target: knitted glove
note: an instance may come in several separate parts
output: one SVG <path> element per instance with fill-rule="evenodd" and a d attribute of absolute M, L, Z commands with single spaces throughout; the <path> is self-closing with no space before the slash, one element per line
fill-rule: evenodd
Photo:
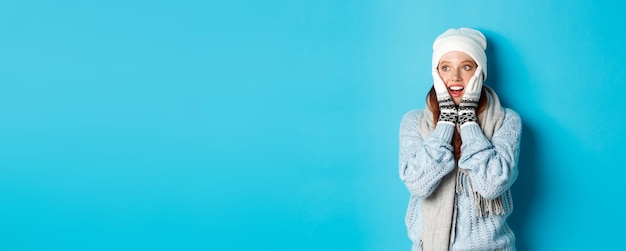
<path fill-rule="evenodd" d="M 432 75 L 434 82 L 434 87 L 437 97 L 440 113 L 438 120 L 438 123 L 445 123 L 449 124 L 453 126 L 457 123 L 458 112 L 455 104 L 449 93 L 447 88 L 443 82 L 436 68 L 432 69 Z"/>
<path fill-rule="evenodd" d="M 472 77 L 468 82 L 458 110 L 459 118 L 458 122 L 461 126 L 472 122 L 477 124 L 477 117 L 476 113 L 484 81 L 482 72 L 482 68 L 478 66 L 475 71 L 474 75 Z"/>

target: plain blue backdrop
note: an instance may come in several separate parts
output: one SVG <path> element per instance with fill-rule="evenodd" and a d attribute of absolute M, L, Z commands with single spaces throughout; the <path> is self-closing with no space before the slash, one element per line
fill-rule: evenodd
<path fill-rule="evenodd" d="M 515 211 L 509 221 L 518 238 L 518 250 L 613 250 L 623 247 L 626 221 L 621 212 L 624 199 L 624 167 L 626 67 L 624 3 L 612 1 L 355 1 L 81 1 L 75 0 L 53 1 L 5 0 L 0 3 L 0 250 L 410 250 L 403 219 L 409 195 L 397 175 L 398 126 L 404 112 L 423 107 L 425 94 L 431 85 L 430 66 L 432 40 L 446 29 L 466 26 L 482 30 L 488 39 L 489 75 L 486 83 L 495 88 L 505 105 L 517 111 L 524 119 L 519 178 L 513 188 Z"/>

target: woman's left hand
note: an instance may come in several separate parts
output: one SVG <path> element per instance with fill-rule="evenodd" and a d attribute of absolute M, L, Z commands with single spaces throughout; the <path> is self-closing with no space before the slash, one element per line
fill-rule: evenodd
<path fill-rule="evenodd" d="M 471 122 L 477 123 L 477 119 L 476 112 L 481 94 L 482 89 L 484 80 L 482 70 L 482 69 L 479 65 L 476 69 L 474 74 L 470 80 L 469 80 L 464 92 L 461 103 L 460 102 L 458 111 L 459 115 L 459 125 L 463 125 Z"/>

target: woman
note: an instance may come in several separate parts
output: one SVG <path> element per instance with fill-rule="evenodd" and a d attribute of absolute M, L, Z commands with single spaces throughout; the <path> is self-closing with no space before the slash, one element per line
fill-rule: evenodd
<path fill-rule="evenodd" d="M 427 96 L 425 109 L 409 111 L 402 119 L 400 133 L 399 173 L 410 193 L 410 200 L 405 219 L 409 236 L 413 243 L 413 250 L 515 250 L 515 236 L 505 221 L 513 209 L 510 188 L 518 175 L 517 164 L 521 131 L 521 121 L 519 115 L 512 110 L 501 106 L 497 95 L 490 87 L 482 85 L 487 76 L 486 39 L 478 30 L 466 28 L 449 30 L 438 36 L 433 45 L 432 72 L 434 83 Z"/>

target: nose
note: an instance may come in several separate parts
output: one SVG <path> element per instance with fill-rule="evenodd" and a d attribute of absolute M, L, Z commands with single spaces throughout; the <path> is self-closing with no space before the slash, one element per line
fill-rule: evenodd
<path fill-rule="evenodd" d="M 459 82 L 457 81 L 462 81 L 462 78 L 461 69 L 457 69 L 459 70 L 453 71 L 452 78 L 452 80 L 456 81 Z"/>

